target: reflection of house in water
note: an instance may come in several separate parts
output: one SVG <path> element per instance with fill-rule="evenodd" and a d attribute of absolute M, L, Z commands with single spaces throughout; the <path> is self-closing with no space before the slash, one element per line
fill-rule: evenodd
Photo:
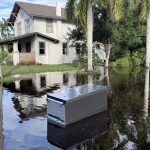
<path fill-rule="evenodd" d="M 27 117 L 31 117 L 42 116 L 46 115 L 46 105 L 47 107 L 46 100 L 47 94 L 48 92 L 52 92 L 59 89 L 59 90 L 66 89 L 64 88 L 75 86 L 76 84 L 75 73 L 77 72 L 64 72 L 66 73 L 60 72 L 51 72 L 47 73 L 38 73 L 31 75 L 20 75 L 21 78 L 25 78 L 23 80 L 15 81 L 8 84 L 4 84 L 4 88 L 5 87 L 12 92 L 16 93 L 16 95 L 13 99 L 15 109 L 20 113 L 20 117 L 23 119 L 25 119 Z"/>
<path fill-rule="evenodd" d="M 8 89 L 10 91 L 17 94 L 16 95 L 14 99 L 13 97 L 14 104 L 17 111 L 21 114 L 22 118 L 27 117 L 33 117 L 42 115 L 46 115 L 46 101 L 47 93 L 52 92 L 58 90 L 63 90 L 69 87 L 73 87 L 80 84 L 85 84 L 86 81 L 87 83 L 87 75 L 86 75 L 81 72 L 72 71 L 70 72 L 53 72 L 43 73 L 39 73 L 24 75 L 20 75 L 16 76 L 22 78 L 23 79 L 6 84 L 4 84 L 4 87 Z"/>
<path fill-rule="evenodd" d="M 49 142 L 54 145 L 61 148 L 66 150 L 67 149 L 77 148 L 77 147 L 82 145 L 82 149 L 87 149 L 87 145 L 85 143 L 90 141 L 94 138 L 101 135 L 106 133 L 108 131 L 107 120 L 107 112 L 105 111 L 100 113 L 86 119 L 80 121 L 65 128 L 62 128 L 49 123 L 47 125 L 47 137 Z"/>

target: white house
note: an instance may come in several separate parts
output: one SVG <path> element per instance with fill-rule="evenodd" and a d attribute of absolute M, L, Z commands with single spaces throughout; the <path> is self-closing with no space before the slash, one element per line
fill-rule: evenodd
<path fill-rule="evenodd" d="M 22 2 L 17 2 L 15 3 L 9 19 L 9 24 L 13 26 L 14 27 L 15 37 L 11 39 L 7 40 L 0 41 L 0 49 L 7 50 L 8 50 L 8 45 L 13 45 L 13 64 L 16 65 L 20 63 L 29 62 L 44 64 L 55 64 L 72 63 L 72 62 L 77 56 L 76 48 L 68 46 L 71 45 L 66 41 L 67 33 L 69 32 L 69 28 L 72 29 L 76 28 L 75 27 L 66 21 L 65 12 L 64 8 L 61 8 L 60 0 L 57 0 L 56 5 L 56 7 L 41 5 L 34 4 Z"/>

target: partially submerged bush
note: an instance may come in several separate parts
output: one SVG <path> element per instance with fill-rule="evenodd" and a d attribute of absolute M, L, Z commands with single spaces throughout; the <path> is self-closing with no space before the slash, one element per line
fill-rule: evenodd
<path fill-rule="evenodd" d="M 6 63 L 8 56 L 9 53 L 5 51 L 0 51 L 0 64 Z"/>
<path fill-rule="evenodd" d="M 131 56 L 128 52 L 128 55 L 127 53 L 125 57 L 117 59 L 114 63 L 112 63 L 113 66 L 118 67 L 131 67 L 129 66 L 133 67 L 140 66 L 143 62 L 143 57 L 137 52 L 133 53 Z"/>
<path fill-rule="evenodd" d="M 82 55 L 84 56 L 79 56 L 73 61 L 73 65 L 76 66 L 80 68 L 87 69 L 88 65 L 88 59 L 87 55 Z M 94 53 L 93 56 L 93 67 L 97 66 L 101 64 L 101 61 L 98 55 Z"/>

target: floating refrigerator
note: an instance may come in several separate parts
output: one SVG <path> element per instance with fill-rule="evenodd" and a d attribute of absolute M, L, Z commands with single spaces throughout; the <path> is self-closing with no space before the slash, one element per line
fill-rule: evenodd
<path fill-rule="evenodd" d="M 73 88 L 69 88 L 63 91 L 52 93 L 47 95 L 47 108 L 48 120 L 49 122 L 59 126 L 64 127 L 83 119 L 91 116 L 100 112 L 107 110 L 107 87 L 99 85 L 93 84 L 85 84 L 87 85 L 78 86 Z"/>

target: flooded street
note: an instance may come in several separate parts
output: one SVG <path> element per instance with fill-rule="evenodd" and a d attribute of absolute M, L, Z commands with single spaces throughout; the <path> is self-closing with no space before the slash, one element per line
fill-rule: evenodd
<path fill-rule="evenodd" d="M 2 117 L 0 131 L 3 129 L 3 135 L 0 139 L 1 147 L 0 149 L 9 150 L 57 150 L 61 149 L 84 150 L 97 150 L 120 149 L 150 149 L 150 117 L 148 109 L 149 103 L 149 71 L 139 68 L 132 70 L 125 69 L 121 70 L 114 69 L 106 70 L 100 68 L 92 77 L 92 82 L 91 80 L 85 72 L 76 71 L 68 72 L 58 72 L 40 73 L 25 75 L 18 75 L 18 77 L 22 79 L 8 83 L 4 83 L 2 91 L 2 106 L 1 113 Z M 81 121 L 70 126 L 65 129 L 62 129 L 47 122 L 47 102 L 46 100 L 47 94 L 56 91 L 61 91 L 69 87 L 70 88 L 89 83 L 90 82 L 96 83 L 98 84 L 108 86 L 107 107 L 107 111 L 104 111 L 87 119 Z"/>

